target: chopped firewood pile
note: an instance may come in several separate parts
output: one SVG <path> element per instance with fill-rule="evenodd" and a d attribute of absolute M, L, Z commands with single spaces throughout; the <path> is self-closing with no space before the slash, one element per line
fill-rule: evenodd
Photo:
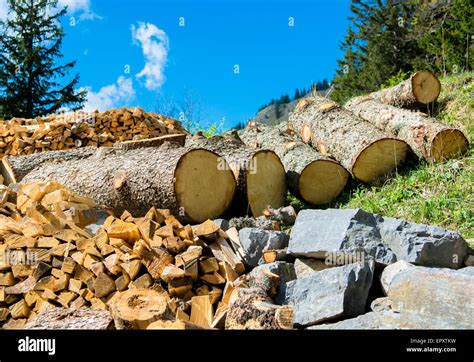
<path fill-rule="evenodd" d="M 232 291 L 245 280 L 239 278 L 245 271 L 238 236 L 226 234 L 217 224 L 209 220 L 194 228 L 189 225 L 183 225 L 167 210 L 150 209 L 144 217 L 136 218 L 126 211 L 120 218 L 109 216 L 94 235 L 86 226 L 95 222 L 97 212 L 94 200 L 76 195 L 56 182 L 20 184 L 1 190 L 0 217 L 0 250 L 5 257 L 0 266 L 0 319 L 5 328 L 20 328 L 36 315 L 56 307 L 73 308 L 89 307 L 94 310 L 111 310 L 117 328 L 157 328 L 164 323 L 173 327 L 192 328 L 222 327 Z"/>
<path fill-rule="evenodd" d="M 112 146 L 118 142 L 147 139 L 170 134 L 186 133 L 182 127 L 179 121 L 165 116 L 143 111 L 143 109 L 138 107 L 128 109 L 124 108 L 109 110 L 104 112 L 60 114 L 31 120 L 18 118 L 14 118 L 7 122 L 0 122 L 0 157 L 6 155 L 25 155 L 52 150 L 63 150 L 88 146 L 98 147 L 103 146 Z"/>

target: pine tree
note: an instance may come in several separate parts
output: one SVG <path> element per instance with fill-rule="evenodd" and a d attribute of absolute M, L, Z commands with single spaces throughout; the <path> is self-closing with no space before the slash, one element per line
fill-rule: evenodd
<path fill-rule="evenodd" d="M 60 23 L 60 18 L 66 14 L 66 8 L 58 9 L 56 0 L 8 0 L 9 10 L 9 17 L 0 24 L 1 33 L 0 38 L 0 105 L 3 109 L 6 118 L 14 116 L 29 118 L 53 113 L 63 108 L 74 110 L 80 109 L 86 97 L 86 92 L 75 89 L 79 81 L 79 75 L 75 75 L 71 81 L 61 84 L 61 78 L 65 78 L 76 62 L 71 62 L 61 65 L 56 63 L 62 57 L 61 48 L 64 32 Z"/>
<path fill-rule="evenodd" d="M 351 15 L 350 19 L 352 23 L 341 47 L 345 52 L 344 59 L 338 62 L 340 67 L 333 82 L 334 86 L 333 98 L 339 102 L 343 102 L 352 96 L 376 90 L 388 79 L 396 74 L 401 70 L 405 72 L 412 70 L 411 60 L 422 52 L 416 40 L 411 37 L 413 25 L 412 20 L 416 6 L 414 1 L 376 0 L 363 1 L 359 0 L 353 0 L 351 4 Z"/>
<path fill-rule="evenodd" d="M 301 98 L 301 96 L 300 92 L 298 88 L 297 87 L 295 91 L 294 98 L 295 100 Z"/>

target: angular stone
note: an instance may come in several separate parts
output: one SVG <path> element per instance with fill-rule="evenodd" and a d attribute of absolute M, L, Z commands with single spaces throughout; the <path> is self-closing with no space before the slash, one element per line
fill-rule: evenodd
<path fill-rule="evenodd" d="M 364 313 L 370 287 L 372 282 L 374 266 L 374 262 L 359 262 L 338 267 L 323 270 L 318 272 L 314 272 L 306 277 L 292 281 L 286 284 L 284 288 L 280 288 L 277 300 L 280 304 L 291 304 L 294 308 L 294 321 L 297 326 L 307 326 L 312 325 L 336 318 L 351 317 Z"/>
<path fill-rule="evenodd" d="M 244 260 L 249 266 L 256 266 L 260 263 L 263 263 L 262 257 L 263 251 L 268 250 L 282 249 L 288 246 L 288 242 L 289 236 L 285 233 L 278 231 L 263 230 L 258 228 L 244 228 L 239 231 L 239 239 L 246 254 Z"/>
<path fill-rule="evenodd" d="M 381 281 L 382 288 L 385 294 L 387 294 L 390 285 L 393 279 L 398 273 L 411 267 L 415 266 L 403 260 L 402 260 L 388 266 L 384 269 L 380 279 Z"/>
<path fill-rule="evenodd" d="M 445 268 L 440 269 L 423 267 L 418 267 L 409 268 L 401 271 L 393 276 L 387 291 L 390 307 L 394 311 L 407 311 L 449 320 L 456 325 L 462 326 L 467 322 L 472 326 L 474 322 L 474 273 L 464 270 L 472 268 L 465 268 L 458 271 Z M 381 277 L 384 278 L 384 272 Z"/>
<path fill-rule="evenodd" d="M 326 263 L 322 260 L 309 258 L 297 258 L 294 263 L 294 269 L 296 274 L 296 278 L 300 279 L 307 276 L 316 271 L 319 271 L 333 267 L 336 265 L 331 265 Z"/>
<path fill-rule="evenodd" d="M 253 269 L 250 273 L 251 276 L 256 275 L 262 270 L 266 270 L 271 272 L 280 276 L 280 282 L 283 284 L 291 281 L 296 279 L 296 275 L 294 265 L 290 263 L 282 261 L 276 261 L 276 262 L 265 264 L 260 265 Z"/>
<path fill-rule="evenodd" d="M 109 311 L 103 310 L 94 310 L 87 308 L 67 308 L 55 308 L 46 311 L 35 316 L 25 324 L 24 329 L 58 329 L 62 330 L 67 329 L 71 330 L 86 329 L 95 329 L 99 330 L 110 329 L 113 327 L 113 319 Z"/>
<path fill-rule="evenodd" d="M 219 226 L 223 231 L 227 231 L 229 228 L 229 221 L 225 219 L 216 219 L 212 221 Z"/>
<path fill-rule="evenodd" d="M 393 252 L 382 243 L 377 226 L 377 217 L 360 209 L 328 209 L 326 210 L 304 210 L 299 213 L 292 231 L 289 242 L 288 253 L 297 257 L 309 257 L 321 259 L 331 258 L 335 259 L 344 254 L 375 258 L 376 262 L 387 265 L 397 260 Z"/>
<path fill-rule="evenodd" d="M 427 316 L 418 313 L 408 312 L 379 311 L 374 313 L 373 311 L 354 318 L 344 320 L 336 323 L 324 324 L 309 327 L 306 329 L 354 329 L 358 330 L 363 329 L 441 329 L 452 329 L 471 328 L 466 325 L 461 326 L 449 320 L 437 317 Z"/>
<path fill-rule="evenodd" d="M 467 255 L 465 259 L 464 264 L 467 267 L 474 266 L 474 255 Z"/>
<path fill-rule="evenodd" d="M 438 227 L 419 224 L 413 224 L 403 220 L 392 218 L 380 218 L 378 224 L 382 241 L 388 247 L 396 254 L 398 260 L 404 260 L 414 264 L 435 267 L 445 267 L 457 269 L 462 266 L 468 251 L 468 246 L 466 242 L 458 233 Z"/>

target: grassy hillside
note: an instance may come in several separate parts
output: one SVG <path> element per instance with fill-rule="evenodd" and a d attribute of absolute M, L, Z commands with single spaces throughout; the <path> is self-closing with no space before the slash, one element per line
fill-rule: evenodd
<path fill-rule="evenodd" d="M 414 222 L 438 225 L 450 229 L 459 231 L 467 239 L 474 239 L 474 148 L 472 144 L 474 133 L 474 71 L 441 79 L 442 89 L 438 104 L 438 109 L 434 111 L 434 115 L 443 122 L 461 128 L 467 135 L 471 143 L 471 148 L 464 157 L 438 164 L 434 164 L 423 161 L 409 163 L 395 175 L 379 186 L 362 185 L 353 181 L 349 190 L 329 207 L 359 208 L 387 216 L 404 218 Z M 292 199 L 293 203 L 300 207 L 304 206 Z"/>

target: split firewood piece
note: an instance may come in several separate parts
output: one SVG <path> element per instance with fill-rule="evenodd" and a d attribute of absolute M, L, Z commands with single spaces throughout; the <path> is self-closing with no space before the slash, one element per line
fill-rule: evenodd
<path fill-rule="evenodd" d="M 177 279 L 173 279 L 168 282 L 168 292 L 171 297 L 185 298 L 188 293 L 192 290 L 192 279 L 189 277 L 185 277 Z"/>
<path fill-rule="evenodd" d="M 328 99 L 316 96 L 311 98 L 311 104 L 304 111 L 291 113 L 289 117 L 289 124 L 296 133 L 306 142 L 310 143 L 315 148 L 320 150 L 323 148 L 345 167 L 354 177 L 363 182 L 371 182 L 392 171 L 403 163 L 409 148 L 406 142 L 390 136 L 366 121 Z M 325 109 L 327 104 L 333 105 L 330 109 Z"/>
<path fill-rule="evenodd" d="M 178 267 L 184 267 L 189 264 L 197 260 L 201 257 L 203 250 L 204 249 L 200 246 L 190 246 L 186 251 L 180 254 L 176 255 L 175 260 L 175 265 Z"/>
<path fill-rule="evenodd" d="M 220 229 L 219 225 L 218 225 L 211 220 L 208 219 L 197 227 L 195 231 L 195 235 L 200 238 L 202 238 L 206 240 L 216 240 L 219 236 L 220 238 L 220 232 L 219 234 Z"/>
<path fill-rule="evenodd" d="M 345 107 L 351 111 L 377 127 L 405 141 L 419 157 L 434 161 L 440 161 L 455 157 L 462 154 L 468 149 L 469 145 L 468 139 L 461 130 L 447 126 L 430 117 L 423 113 L 397 108 L 393 106 L 381 103 L 375 100 L 370 97 L 357 97 L 350 100 Z"/>
<path fill-rule="evenodd" d="M 211 302 L 210 295 L 204 295 L 202 296 L 196 296 L 191 299 L 191 309 L 190 322 L 203 327 L 206 328 L 210 328 L 213 320 L 213 308 Z"/>
<path fill-rule="evenodd" d="M 242 274 L 245 270 L 244 264 L 239 256 L 233 251 L 232 247 L 228 244 L 226 240 L 220 239 L 210 245 L 211 250 L 214 256 L 221 262 L 227 262 L 234 269 L 237 274 Z"/>
<path fill-rule="evenodd" d="M 232 208 L 235 213 L 246 214 L 250 213 L 254 216 L 260 216 L 265 208 L 269 206 L 277 208 L 284 205 L 287 192 L 285 170 L 278 156 L 272 150 L 263 150 L 250 147 L 244 144 L 235 132 L 208 138 L 197 135 L 192 137 L 188 136 L 186 140 L 186 146 L 202 148 L 215 152 L 222 155 L 220 167 L 230 167 L 234 174 L 237 181 L 237 187 L 238 193 L 234 200 Z"/>
<path fill-rule="evenodd" d="M 260 288 L 238 288 L 233 291 L 230 304 L 226 315 L 225 326 L 226 329 L 293 329 L 293 310 L 291 306 L 283 306 L 275 305 L 270 297 Z"/>
<path fill-rule="evenodd" d="M 168 295 L 164 293 L 159 293 L 149 289 L 131 289 L 123 292 L 119 292 L 111 306 L 111 312 L 115 322 L 116 329 L 145 329 L 151 323 L 160 319 L 170 319 L 167 303 L 169 299 Z"/>
<path fill-rule="evenodd" d="M 285 261 L 287 257 L 287 248 L 284 249 L 268 250 L 263 251 L 263 255 L 262 257 L 265 263 L 272 263 L 276 261 Z"/>
<path fill-rule="evenodd" d="M 259 148 L 273 150 L 280 158 L 285 168 L 288 187 L 292 193 L 303 201 L 312 204 L 319 205 L 328 203 L 338 196 L 343 190 L 350 176 L 347 170 L 336 161 L 324 152 L 318 151 L 300 140 L 298 136 L 291 133 L 285 125 L 274 127 L 250 121 L 241 135 L 242 139 L 247 145 Z M 267 208 L 262 213 L 267 216 Z"/>
<path fill-rule="evenodd" d="M 373 99 L 379 102 L 397 107 L 410 109 L 422 107 L 437 100 L 441 90 L 441 85 L 437 77 L 431 72 L 426 70 L 417 72 L 409 78 L 390 88 L 386 88 L 370 94 Z"/>
<path fill-rule="evenodd" d="M 138 228 L 136 224 L 128 222 L 125 222 L 119 219 L 115 219 L 111 225 L 105 229 L 107 233 L 109 238 L 119 238 L 127 241 L 132 243 L 140 239 L 140 233 Z"/>
<path fill-rule="evenodd" d="M 152 323 L 147 327 L 147 329 L 152 330 L 171 329 L 169 330 L 193 330 L 208 329 L 196 324 L 190 322 L 185 320 L 178 320 L 178 319 L 173 321 L 171 320 L 159 320 Z"/>
<path fill-rule="evenodd" d="M 83 148 L 66 151 L 48 152 L 4 159 L 3 166 L 5 172 L 16 182 L 44 181 L 54 179 L 72 190 L 95 200 L 98 204 L 107 206 L 119 214 L 126 209 L 136 216 L 144 216 L 153 205 L 172 210 L 172 214 L 184 221 L 201 222 L 208 219 L 215 219 L 225 212 L 233 200 L 236 188 L 236 182 L 232 172 L 226 163 L 216 153 L 201 149 L 191 149 L 167 143 L 158 148 L 129 150 L 111 149 L 93 149 Z M 126 169 L 126 177 L 120 181 L 120 188 L 115 188 L 113 183 L 116 173 L 122 174 Z"/>
<path fill-rule="evenodd" d="M 165 250 L 159 248 L 149 249 L 145 242 L 140 243 L 136 243 L 134 247 L 134 251 L 141 257 L 143 265 L 147 268 L 148 271 L 155 280 L 159 279 L 165 267 L 174 262 L 174 257 Z"/>

